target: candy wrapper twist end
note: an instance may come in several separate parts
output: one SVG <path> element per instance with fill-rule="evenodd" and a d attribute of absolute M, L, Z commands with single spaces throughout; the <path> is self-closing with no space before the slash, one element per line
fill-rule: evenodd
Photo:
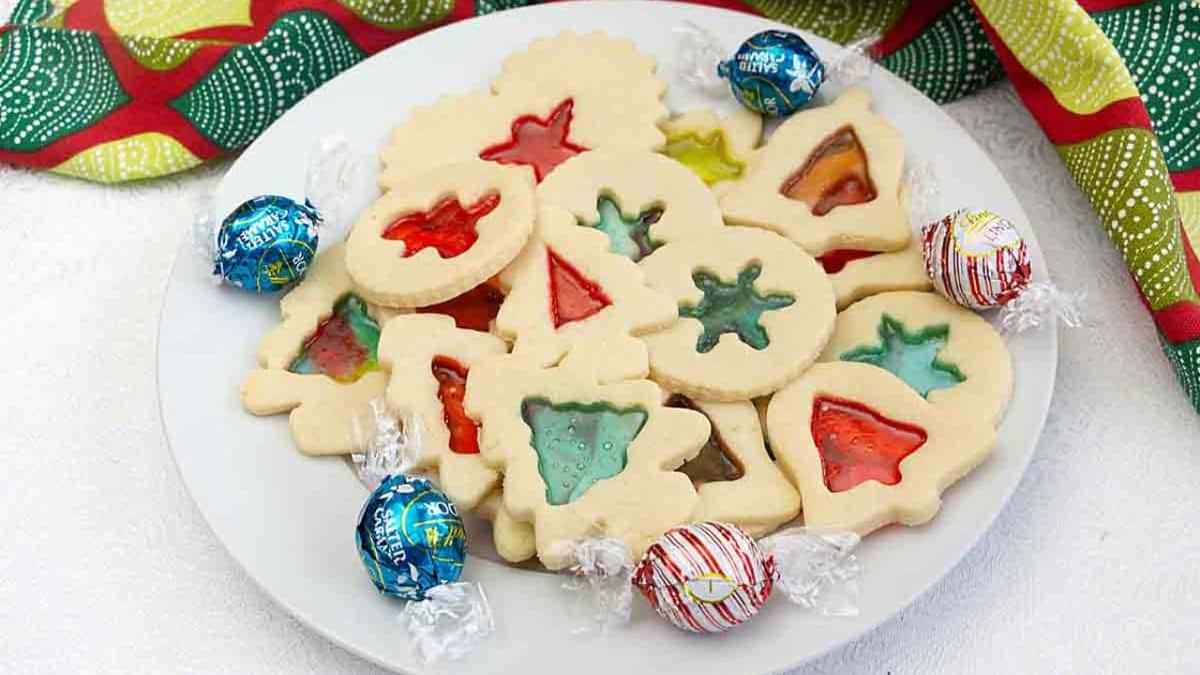
<path fill-rule="evenodd" d="M 867 79 L 872 75 L 877 62 L 877 57 L 875 48 L 882 36 L 875 34 L 871 34 L 844 45 L 844 52 L 836 58 L 830 60 L 826 67 L 826 79 L 840 86 L 850 86 Z"/>
<path fill-rule="evenodd" d="M 324 239 L 329 242 L 341 241 L 348 230 L 346 197 L 351 194 L 362 170 L 362 161 L 346 136 L 341 134 L 331 134 L 320 139 L 311 152 L 306 179 L 306 200 L 315 207 L 320 216 Z"/>
<path fill-rule="evenodd" d="M 717 38 L 707 30 L 692 22 L 684 22 L 671 30 L 680 38 L 676 52 L 678 73 L 683 81 L 713 97 L 724 94 L 726 86 L 718 72 L 725 55 Z"/>
<path fill-rule="evenodd" d="M 632 575 L 634 566 L 629 551 L 622 541 L 613 538 L 597 537 L 578 542 L 563 543 L 571 548 L 570 557 L 574 561 L 568 570 L 570 576 L 563 581 L 563 588 L 575 594 L 575 601 L 572 607 L 572 632 L 585 633 L 596 631 L 607 633 L 610 629 L 629 623 L 632 604 Z"/>
<path fill-rule="evenodd" d="M 351 456 L 361 480 L 374 490 L 388 476 L 409 473 L 421 457 L 423 445 L 420 420 L 416 415 L 393 416 L 387 410 L 385 402 L 381 399 L 375 399 L 370 402 L 370 413 L 365 419 L 355 418 L 356 436 L 363 451 Z"/>
<path fill-rule="evenodd" d="M 426 592 L 424 600 L 407 604 L 401 613 L 401 621 L 412 640 L 415 652 L 424 665 L 428 666 L 442 662 L 461 659 L 495 631 L 494 618 L 484 590 L 480 584 L 469 582 L 456 582 L 437 586 Z"/>
<path fill-rule="evenodd" d="M 792 602 L 801 607 L 828 616 L 858 616 L 859 578 L 864 570 L 862 565 L 853 552 L 861 540 L 854 532 L 824 531 L 798 527 L 783 530 L 759 542 L 774 556 L 778 577 L 777 586 Z"/>
<path fill-rule="evenodd" d="M 1068 326 L 1073 328 L 1080 327 L 1083 323 L 1081 308 L 1086 299 L 1086 293 L 1063 291 L 1051 283 L 1041 282 L 1031 282 L 1017 296 L 1002 306 L 999 317 L 1001 332 L 1005 334 L 1015 334 L 1026 330 L 1039 328 L 1056 316 Z"/>

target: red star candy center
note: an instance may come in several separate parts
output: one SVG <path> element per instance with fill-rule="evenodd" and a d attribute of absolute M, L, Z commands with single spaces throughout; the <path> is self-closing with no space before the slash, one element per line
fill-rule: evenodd
<path fill-rule="evenodd" d="M 511 127 L 511 139 L 485 149 L 479 155 L 481 159 L 511 165 L 524 165 L 532 167 L 538 183 L 561 163 L 588 149 L 568 141 L 572 116 L 573 99 L 565 99 L 556 106 L 545 120 L 532 115 L 522 115 L 513 121 Z"/>

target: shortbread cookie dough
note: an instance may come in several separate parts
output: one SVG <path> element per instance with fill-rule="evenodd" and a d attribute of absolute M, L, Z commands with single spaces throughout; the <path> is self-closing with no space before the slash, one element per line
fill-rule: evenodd
<path fill-rule="evenodd" d="M 750 401 L 721 403 L 694 401 L 682 395 L 675 394 L 668 397 L 667 406 L 695 410 L 707 416 L 711 426 L 710 436 L 698 455 L 677 469 L 692 479 L 701 500 L 691 520 L 732 523 L 740 526 L 756 537 L 763 536 L 796 517 L 800 508 L 800 496 L 767 454 L 758 413 Z"/>
<path fill-rule="evenodd" d="M 600 231 L 578 226 L 573 215 L 562 209 L 543 205 L 529 244 L 505 273 L 512 281 L 512 287 L 496 318 L 496 331 L 504 338 L 517 341 L 514 350 L 525 353 L 544 352 L 558 356 L 569 351 L 580 342 L 640 335 L 669 325 L 677 316 L 676 304 L 666 295 L 648 288 L 643 282 L 643 273 L 639 266 L 626 257 L 610 252 L 608 237 Z"/>
<path fill-rule="evenodd" d="M 505 473 L 503 492 L 505 506 L 515 519 L 533 524 L 539 560 L 551 570 L 570 565 L 569 544 L 595 535 L 622 539 L 636 560 L 666 529 L 689 520 L 699 500 L 688 476 L 673 470 L 698 453 L 711 432 L 706 418 L 696 411 L 663 407 L 663 392 L 652 382 L 641 380 L 601 383 L 603 365 L 576 360 L 549 369 L 516 354 L 487 360 L 473 369 L 466 404 L 468 413 L 481 422 L 480 448 L 484 459 Z"/>
<path fill-rule="evenodd" d="M 502 490 L 496 489 L 481 502 L 477 510 L 480 515 L 492 521 L 492 540 L 497 552 L 503 559 L 511 563 L 520 563 L 530 559 L 536 555 L 535 537 L 532 525 L 515 520 L 503 505 Z"/>
<path fill-rule="evenodd" d="M 414 108 L 408 119 L 397 127 L 381 156 L 384 167 L 379 184 L 389 190 L 402 178 L 440 165 L 475 158 L 522 167 L 540 181 L 565 160 L 587 150 L 616 147 L 654 151 L 662 147 L 664 137 L 656 124 L 668 115 L 660 99 L 666 87 L 654 74 L 654 59 L 637 51 L 632 42 L 610 38 L 601 33 L 583 35 L 567 32 L 553 38 L 535 40 L 526 51 L 509 56 L 493 85 L 494 94 L 476 93 L 443 97 L 431 105 Z"/>
<path fill-rule="evenodd" d="M 835 249 L 886 251 L 903 249 L 912 237 L 906 211 L 900 200 L 904 145 L 899 132 L 869 109 L 869 95 L 862 89 L 850 89 L 829 105 L 798 112 L 781 125 L 756 157 L 751 172 L 720 199 L 726 222 L 769 229 L 781 233 L 816 256 Z"/>
<path fill-rule="evenodd" d="M 729 401 L 744 400 L 771 393 L 799 374 L 819 356 L 833 328 L 835 309 L 833 291 L 822 269 L 808 254 L 779 235 L 761 229 L 728 227 L 711 237 L 681 241 L 664 247 L 642 265 L 649 286 L 669 295 L 678 306 L 680 318 L 666 329 L 644 337 L 649 350 L 651 377 L 668 389 L 701 400 Z"/>
<path fill-rule="evenodd" d="M 415 469 L 437 469 L 443 490 L 461 509 L 474 510 L 482 499 L 499 485 L 500 475 L 482 460 L 479 454 L 478 427 L 463 408 L 470 370 L 486 358 L 507 353 L 507 344 L 498 337 L 482 332 L 457 328 L 452 317 L 433 314 L 410 314 L 392 319 L 385 324 L 378 346 L 379 362 L 391 374 L 385 395 L 388 409 L 394 415 L 412 416 L 419 429 L 423 449 Z"/>
<path fill-rule="evenodd" d="M 255 416 L 288 413 L 292 438 L 301 452 L 311 455 L 344 455 L 362 450 L 364 425 L 371 418 L 370 401 L 382 395 L 387 381 L 376 357 L 379 329 L 376 316 L 356 292 L 344 264 L 344 244 L 336 244 L 318 256 L 302 282 L 280 300 L 282 323 L 264 337 L 257 352 L 260 368 L 252 372 L 241 386 L 241 405 Z"/>
<path fill-rule="evenodd" d="M 753 156 L 762 138 L 763 120 L 760 114 L 740 106 L 737 111 L 723 118 L 710 109 L 699 109 L 686 112 L 661 123 L 660 127 L 666 135 L 663 153 L 688 168 L 718 194 L 722 194 L 731 186 L 747 174 Z"/>
<path fill-rule="evenodd" d="M 608 237 L 610 251 L 638 262 L 663 245 L 686 237 L 704 237 L 706 232 L 724 227 L 720 209 L 715 198 L 702 182 L 684 167 L 662 155 L 636 150 L 598 150 L 581 154 L 569 160 L 538 186 L 537 197 L 540 204 L 560 207 L 572 213 L 580 225 L 600 230 Z"/>
<path fill-rule="evenodd" d="M 920 238 L 913 237 L 908 246 L 898 251 L 885 252 L 867 251 L 859 249 L 836 249 L 825 253 L 817 258 L 826 272 L 833 286 L 838 310 L 842 310 L 859 300 L 885 291 L 926 291 L 932 289 L 932 283 L 925 271 L 925 265 Z"/>
<path fill-rule="evenodd" d="M 856 531 L 862 536 L 892 522 L 915 526 L 930 520 L 940 508 L 942 492 L 986 459 L 994 444 L 995 432 L 984 417 L 976 415 L 954 415 L 928 402 L 897 377 L 880 368 L 859 362 L 819 363 L 772 397 L 767 416 L 767 433 L 778 463 L 801 492 L 805 526 Z"/>
<path fill-rule="evenodd" d="M 398 183 L 363 214 L 350 233 L 346 246 L 346 267 L 360 292 L 371 301 L 390 306 L 417 307 L 443 302 L 471 289 L 496 274 L 516 257 L 532 232 L 535 210 L 533 186 L 525 172 L 475 160 L 440 167 Z"/>
<path fill-rule="evenodd" d="M 857 302 L 838 315 L 833 335 L 821 357 L 822 361 L 855 361 L 874 364 L 891 372 L 949 416 L 979 416 L 999 425 L 1011 395 L 1013 383 L 1011 359 L 1001 336 L 986 320 L 934 293 L 912 292 L 886 292 Z"/>

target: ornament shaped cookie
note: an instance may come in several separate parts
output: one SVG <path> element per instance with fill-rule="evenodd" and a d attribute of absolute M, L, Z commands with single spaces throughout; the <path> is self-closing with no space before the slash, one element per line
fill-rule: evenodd
<path fill-rule="evenodd" d="M 740 106 L 736 111 L 723 118 L 711 110 L 703 109 L 689 111 L 661 123 L 660 127 L 667 137 L 662 153 L 688 168 L 717 194 L 723 194 L 728 188 L 747 174 L 755 151 L 762 139 L 763 121 L 761 115 Z"/>
<path fill-rule="evenodd" d="M 609 250 L 637 262 L 647 257 L 664 244 L 690 237 L 704 237 L 706 232 L 725 227 L 715 198 L 703 183 L 684 167 L 662 155 L 634 150 L 598 150 L 581 154 L 569 160 L 537 187 L 538 204 L 559 207 L 572 213 L 581 226 L 594 228 L 604 233 L 609 239 Z"/>
<path fill-rule="evenodd" d="M 571 358 L 550 369 L 530 358 L 515 354 L 487 360 L 474 368 L 466 402 L 467 412 L 481 422 L 480 448 L 484 459 L 505 473 L 503 489 L 504 505 L 515 519 L 533 524 L 539 560 L 549 569 L 559 569 L 571 563 L 570 544 L 592 536 L 607 536 L 622 540 L 636 560 L 666 530 L 689 519 L 699 500 L 689 478 L 674 470 L 698 453 L 711 432 L 706 418 L 696 411 L 663 407 L 663 392 L 648 380 L 613 381 L 613 373 L 601 372 L 608 364 Z"/>
<path fill-rule="evenodd" d="M 397 184 L 362 215 L 348 237 L 346 248 L 346 268 L 363 295 L 375 303 L 398 307 L 419 307 L 449 300 L 491 278 L 517 256 L 531 234 L 536 210 L 532 183 L 522 171 L 475 160 L 439 167 Z"/>
<path fill-rule="evenodd" d="M 700 497 L 700 502 L 692 521 L 714 521 L 739 525 L 754 536 L 763 536 L 796 517 L 800 508 L 800 496 L 767 454 L 758 412 L 749 400 L 724 403 L 694 401 L 684 396 L 676 394 L 668 397 L 666 406 L 694 410 L 708 418 L 711 428 L 710 436 L 698 455 L 677 469 L 691 479 Z"/>
<path fill-rule="evenodd" d="M 380 333 L 377 318 L 381 316 L 358 295 L 345 267 L 344 244 L 337 244 L 318 255 L 303 281 L 280 300 L 283 322 L 264 337 L 257 352 L 260 368 L 250 373 L 240 388 L 242 406 L 255 416 L 288 413 L 292 438 L 301 452 L 311 455 L 345 455 L 361 450 L 361 425 L 371 418 L 369 402 L 383 394 L 388 379 L 380 367 L 376 351 Z"/>
<path fill-rule="evenodd" d="M 806 527 L 854 530 L 862 536 L 893 522 L 917 526 L 930 520 L 940 508 L 942 492 L 985 460 L 994 446 L 995 432 L 984 417 L 977 415 L 954 415 L 926 401 L 907 384 L 882 368 L 855 362 L 819 363 L 772 397 L 767 414 L 767 434 L 778 463 L 801 493 Z"/>
<path fill-rule="evenodd" d="M 450 316 L 410 314 L 391 319 L 384 326 L 378 347 L 379 362 L 391 373 L 385 396 L 388 409 L 394 415 L 413 415 L 419 427 L 423 450 L 415 469 L 437 469 L 442 489 L 460 508 L 472 510 L 499 485 L 500 477 L 479 455 L 478 426 L 466 413 L 463 406 L 470 370 L 483 359 L 507 353 L 507 344 L 498 337 L 479 331 L 458 329 Z"/>
<path fill-rule="evenodd" d="M 677 308 L 671 297 L 646 287 L 642 270 L 630 259 L 610 251 L 610 239 L 601 231 L 576 225 L 575 217 L 565 210 L 543 205 L 530 242 L 503 275 L 511 279 L 512 286 L 496 318 L 495 327 L 499 336 L 516 341 L 514 351 L 542 354 L 539 358 L 551 360 L 585 342 L 594 343 L 637 336 L 669 325 L 677 316 Z"/>
<path fill-rule="evenodd" d="M 777 234 L 760 229 L 727 227 L 710 237 L 691 239 L 666 246 L 642 264 L 648 285 L 669 295 L 678 306 L 679 319 L 667 328 L 644 337 L 649 352 L 651 377 L 668 389 L 699 400 L 729 401 L 744 400 L 774 392 L 799 374 L 819 356 L 833 328 L 835 310 L 833 291 L 822 269 L 809 254 Z"/>
<path fill-rule="evenodd" d="M 1002 337 L 985 319 L 935 293 L 923 292 L 886 292 L 857 302 L 838 315 L 833 335 L 821 357 L 822 361 L 854 361 L 876 365 L 896 375 L 920 395 L 950 416 L 979 416 L 998 426 L 1012 394 L 1013 380 L 1011 359 Z"/>
<path fill-rule="evenodd" d="M 602 33 L 580 34 L 565 32 L 556 37 L 534 41 L 527 50 L 508 57 L 492 86 L 494 94 L 476 93 L 443 97 L 431 105 L 414 108 L 408 119 L 394 130 L 389 144 L 381 154 L 384 169 L 380 177 L 381 186 L 389 190 L 402 178 L 442 164 L 477 159 L 521 167 L 540 181 L 565 160 L 587 150 L 616 147 L 654 151 L 661 147 L 664 139 L 656 124 L 668 115 L 660 99 L 666 87 L 655 75 L 655 59 L 639 52 L 631 41 L 610 38 Z"/>
<path fill-rule="evenodd" d="M 932 283 L 926 273 L 921 241 L 914 236 L 907 247 L 897 251 L 883 252 L 858 249 L 835 249 L 818 256 L 817 261 L 821 264 L 833 286 L 838 310 L 842 310 L 859 300 L 882 292 L 893 291 L 925 291 L 933 289 Z"/>
<path fill-rule="evenodd" d="M 900 201 L 904 146 L 900 132 L 870 110 L 870 96 L 862 89 L 850 89 L 828 106 L 806 110 L 793 115 L 776 130 L 765 147 L 758 153 L 750 173 L 720 198 L 727 223 L 772 229 L 792 240 L 816 256 L 837 249 L 888 251 L 904 249 L 912 236 L 906 210 Z"/>

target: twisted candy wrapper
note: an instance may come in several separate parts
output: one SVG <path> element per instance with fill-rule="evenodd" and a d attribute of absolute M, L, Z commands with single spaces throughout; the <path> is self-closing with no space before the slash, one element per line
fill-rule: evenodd
<path fill-rule="evenodd" d="M 457 582 L 436 587 L 427 592 L 425 601 L 408 603 L 399 615 L 419 659 L 426 665 L 460 659 L 472 651 L 495 631 L 494 618 L 483 587 L 479 583 Z"/>
<path fill-rule="evenodd" d="M 571 575 L 562 582 L 562 587 L 574 595 L 572 610 L 572 631 L 576 633 L 587 633 L 597 630 L 601 633 L 606 633 L 612 628 L 627 624 L 630 619 L 632 604 L 632 582 L 633 562 L 626 546 L 619 539 L 599 537 L 577 542 L 563 544 L 571 547 L 571 556 L 574 562 L 566 571 Z"/>

